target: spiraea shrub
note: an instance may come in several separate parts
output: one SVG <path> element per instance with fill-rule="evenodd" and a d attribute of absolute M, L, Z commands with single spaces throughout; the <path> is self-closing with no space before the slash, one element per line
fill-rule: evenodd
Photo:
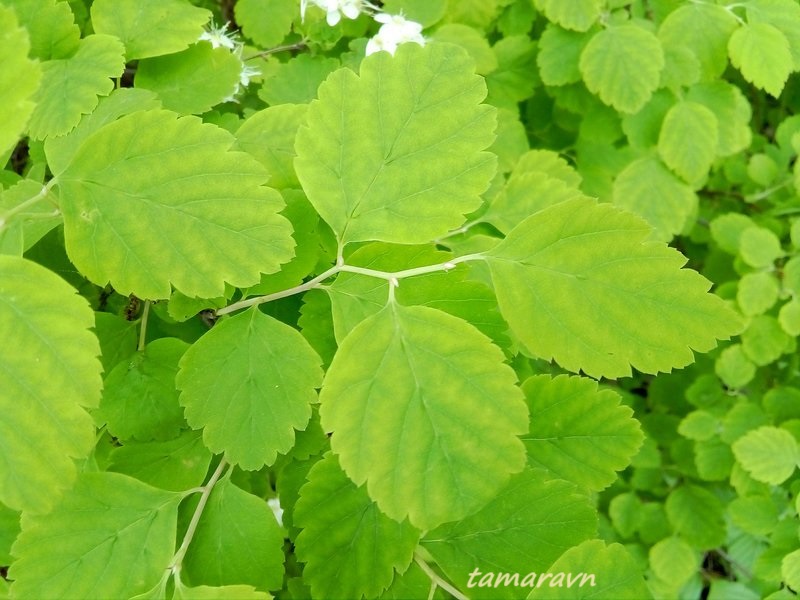
<path fill-rule="evenodd" d="M 0 598 L 26 599 L 569 599 L 790 599 L 800 587 L 798 512 L 800 441 L 800 166 L 800 3 L 793 0 L 170 0 L 0 0 L 0 355 Z"/>

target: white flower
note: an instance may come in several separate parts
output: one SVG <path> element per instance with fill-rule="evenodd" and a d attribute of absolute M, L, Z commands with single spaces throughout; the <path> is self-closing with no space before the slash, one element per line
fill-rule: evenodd
<path fill-rule="evenodd" d="M 212 20 L 209 30 L 202 33 L 197 41 L 208 41 L 215 48 L 224 47 L 232 51 L 236 50 L 238 44 L 235 33 L 226 32 L 230 23 L 226 22 L 223 26 L 216 27 Z"/>
<path fill-rule="evenodd" d="M 339 23 L 343 15 L 352 20 L 358 18 L 362 8 L 362 0 L 301 0 L 301 18 L 304 18 L 306 9 L 309 4 L 317 6 L 326 12 L 326 19 L 329 26 L 334 26 Z"/>
<path fill-rule="evenodd" d="M 422 25 L 416 22 L 407 20 L 401 15 L 391 15 L 384 13 L 379 13 L 374 16 L 376 21 L 383 24 L 377 34 L 369 40 L 366 49 L 366 56 L 381 51 L 386 51 L 393 55 L 400 44 L 408 42 L 412 42 L 425 46 L 425 40 L 421 33 Z"/>

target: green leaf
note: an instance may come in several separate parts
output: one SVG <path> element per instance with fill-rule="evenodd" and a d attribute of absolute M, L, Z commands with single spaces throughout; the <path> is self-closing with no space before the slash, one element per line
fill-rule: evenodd
<path fill-rule="evenodd" d="M 739 253 L 743 260 L 749 265 L 756 268 L 764 268 L 771 267 L 775 260 L 783 256 L 780 240 L 772 231 L 763 227 L 753 226 L 743 230 L 739 238 Z"/>
<path fill-rule="evenodd" d="M 186 295 L 212 299 L 224 294 L 225 282 L 241 288 L 259 282 L 261 272 L 274 272 L 293 255 L 290 224 L 276 212 L 284 205 L 278 194 L 260 185 L 267 179 L 262 167 L 246 154 L 229 150 L 234 140 L 226 131 L 192 117 L 180 118 L 170 111 L 144 111 L 128 115 L 106 125 L 87 139 L 59 179 L 67 252 L 71 260 L 86 277 L 102 285 L 109 281 L 118 292 L 151 299 L 169 298 L 172 284 Z"/>
<path fill-rule="evenodd" d="M 781 308 L 778 315 L 778 321 L 785 332 L 792 337 L 800 336 L 800 300 L 793 298 L 784 304 Z"/>
<path fill-rule="evenodd" d="M 693 52 L 687 48 L 683 47 L 675 48 L 667 45 L 664 49 L 665 66 L 661 74 L 661 85 L 674 91 L 679 94 L 683 87 L 687 87 L 697 83 L 700 78 L 700 65 L 699 61 Z"/>
<path fill-rule="evenodd" d="M 98 340 L 89 330 L 94 324 L 94 315 L 85 299 L 77 295 L 75 290 L 51 271 L 26 259 L 0 255 L 0 360 L 0 411 L 4 416 L 0 424 L 0 501 L 13 509 L 44 513 L 56 503 L 61 491 L 71 486 L 76 474 L 73 458 L 86 457 L 94 445 L 95 430 L 91 418 L 84 408 L 94 408 L 99 403 L 101 386 Z"/>
<path fill-rule="evenodd" d="M 574 0 L 567 2 L 560 0 L 534 0 L 534 4 L 544 13 L 547 19 L 569 30 L 586 31 L 598 20 L 603 4 L 602 0 Z"/>
<path fill-rule="evenodd" d="M 44 61 L 67 58 L 73 54 L 78 47 L 80 39 L 80 28 L 75 24 L 73 14 L 69 3 L 58 0 L 0 0 L 0 4 L 4 4 L 15 11 L 20 24 L 27 30 L 30 37 L 30 57 Z M 7 63 L 3 63 L 5 69 Z"/>
<path fill-rule="evenodd" d="M 82 39 L 76 53 L 69 58 L 48 61 L 42 65 L 42 78 L 41 85 L 34 97 L 36 105 L 30 119 L 29 127 L 30 135 L 35 139 L 65 134 L 75 127 L 81 119 L 81 115 L 92 112 L 98 104 L 98 96 L 106 96 L 115 88 L 111 78 L 120 76 L 124 69 L 123 47 L 116 37 L 96 34 Z"/>
<path fill-rule="evenodd" d="M 44 147 L 48 165 L 54 174 L 58 176 L 67 168 L 75 154 L 86 139 L 105 125 L 123 116 L 141 110 L 157 109 L 161 107 L 158 99 L 155 94 L 147 90 L 128 88 L 119 88 L 100 100 L 96 109 L 83 117 L 77 126 L 68 134 L 57 137 L 47 137 Z"/>
<path fill-rule="evenodd" d="M 339 67 L 339 61 L 334 58 L 302 54 L 279 65 L 269 76 L 265 77 L 258 94 L 260 98 L 270 105 L 293 104 L 306 104 L 317 98 L 318 88 L 327 77 Z"/>
<path fill-rule="evenodd" d="M 13 148 L 22 134 L 35 107 L 32 98 L 39 86 L 42 76 L 42 71 L 39 64 L 27 58 L 31 44 L 28 33 L 24 28 L 19 26 L 14 11 L 0 5 L 0 29 L 3 33 L 0 37 L 0 62 L 3 66 L 3 84 L 0 88 L 0 104 L 5 108 L 0 115 L 0 155 Z"/>
<path fill-rule="evenodd" d="M 777 486 L 782 483 L 792 475 L 800 459 L 800 450 L 797 442 L 792 434 L 784 429 L 771 426 L 763 426 L 750 431 L 733 443 L 732 448 L 736 459 L 754 479 Z"/>
<path fill-rule="evenodd" d="M 123 360 L 131 356 L 136 351 L 138 340 L 138 331 L 137 322 L 129 321 L 119 316 L 102 312 L 95 312 L 95 329 L 100 345 L 100 357 L 104 374 L 109 374 L 114 367 Z"/>
<path fill-rule="evenodd" d="M 745 230 L 755 225 L 752 219 L 745 215 L 736 213 L 727 213 L 714 218 L 710 225 L 710 231 L 713 239 L 724 251 L 730 254 L 737 254 L 739 251 L 741 236 Z"/>
<path fill-rule="evenodd" d="M 696 84 L 689 89 L 685 96 L 687 101 L 705 106 L 717 117 L 718 132 L 716 154 L 721 157 L 735 154 L 749 148 L 752 138 L 750 126 L 752 111 L 750 104 L 738 87 L 725 81 L 715 81 Z"/>
<path fill-rule="evenodd" d="M 542 81 L 549 86 L 557 86 L 579 82 L 581 78 L 581 72 L 579 68 L 579 61 L 582 51 L 592 38 L 594 34 L 570 31 L 550 23 L 543 32 L 538 43 L 537 63 Z"/>
<path fill-rule="evenodd" d="M 245 120 L 236 132 L 236 149 L 248 152 L 266 168 L 270 175 L 268 182 L 270 186 L 277 189 L 290 188 L 299 188 L 300 184 L 295 173 L 293 162 L 295 156 L 294 141 L 298 129 L 305 118 L 307 106 L 286 104 L 267 108 L 253 114 Z"/>
<path fill-rule="evenodd" d="M 9 508 L 0 503 L 0 564 L 9 565 L 14 561 L 10 551 L 14 540 L 18 537 L 20 530 L 20 513 Z"/>
<path fill-rule="evenodd" d="M 186 418 L 193 428 L 203 428 L 204 443 L 215 453 L 225 452 L 226 459 L 244 469 L 253 470 L 274 462 L 278 453 L 287 453 L 295 442 L 295 429 L 304 430 L 311 416 L 311 404 L 317 401 L 316 390 L 322 382 L 321 360 L 301 335 L 293 328 L 253 308 L 219 323 L 192 346 L 181 361 L 176 383 L 181 392 L 180 401 L 186 410 Z"/>
<path fill-rule="evenodd" d="M 708 293 L 709 282 L 693 271 L 681 269 L 686 260 L 681 254 L 657 242 L 643 242 L 651 230 L 644 222 L 609 205 L 582 200 L 570 200 L 544 210 L 524 220 L 499 244 L 486 254 L 501 312 L 513 331 L 532 354 L 546 360 L 554 359 L 566 369 L 609 378 L 631 375 L 631 366 L 645 372 L 655 373 L 690 364 L 694 360 L 692 349 L 702 353 L 715 347 L 716 341 L 737 333 L 741 327 L 737 316 L 717 297 Z"/>
<path fill-rule="evenodd" d="M 97 33 L 105 33 L 117 36 L 125 46 L 125 53 L 127 61 L 180 52 L 198 40 L 203 31 L 203 26 L 211 16 L 209 11 L 181 0 L 95 0 L 91 6 L 92 25 Z"/>
<path fill-rule="evenodd" d="M 188 550 L 183 565 L 186 580 L 193 585 L 221 586 L 235 584 L 247 584 L 263 590 L 280 589 L 284 574 L 283 531 L 266 501 L 242 490 L 227 479 L 223 479 L 214 488 L 204 509 Z"/>
<path fill-rule="evenodd" d="M 417 22 L 421 24 L 426 28 L 436 23 L 442 19 L 447 11 L 447 0 L 384 0 L 383 4 L 384 10 L 390 14 L 404 14 L 406 18 Z M 485 2 L 484 6 L 490 6 L 492 2 Z"/>
<path fill-rule="evenodd" d="M 177 586 L 172 600 L 272 600 L 273 596 L 265 592 L 256 590 L 254 587 L 246 585 L 233 585 L 217 587 L 207 586 L 185 587 L 187 586 Z"/>
<path fill-rule="evenodd" d="M 155 487 L 173 491 L 184 491 L 203 484 L 212 456 L 202 443 L 201 432 L 183 431 L 179 437 L 163 442 L 128 442 L 111 450 L 108 471 L 123 473 Z"/>
<path fill-rule="evenodd" d="M 750 0 L 746 6 L 748 23 L 767 23 L 774 26 L 784 34 L 789 44 L 793 62 L 793 70 L 800 70 L 800 6 L 791 0 Z"/>
<path fill-rule="evenodd" d="M 684 585 L 697 571 L 700 565 L 699 557 L 696 551 L 679 537 L 672 536 L 663 539 L 650 548 L 649 555 L 649 561 L 655 576 L 665 581 L 672 581 L 678 588 Z"/>
<path fill-rule="evenodd" d="M 443 525 L 427 533 L 421 543 L 449 578 L 461 589 L 466 589 L 474 570 L 525 574 L 531 571 L 544 571 L 564 552 L 596 534 L 597 514 L 589 499 L 575 485 L 559 479 L 553 479 L 544 471 L 529 468 L 515 475 L 493 500 L 478 512 L 460 521 Z M 488 589 L 477 587 L 470 591 L 470 598 L 487 598 L 516 597 L 514 588 L 504 591 L 497 588 Z"/>
<path fill-rule="evenodd" d="M 556 152 L 544 149 L 535 149 L 527 152 L 520 157 L 509 179 L 510 183 L 516 178 L 535 173 L 541 176 L 547 176 L 562 180 L 567 186 L 577 189 L 581 186 L 582 178 L 575 168 Z"/>
<path fill-rule="evenodd" d="M 58 203 L 57 195 L 51 188 L 47 188 L 37 181 L 27 179 L 23 179 L 5 190 L 0 190 L 0 215 L 5 211 L 17 210 L 19 206 L 33 198 L 42 195 L 39 200 L 11 217 L 0 230 L 0 245 L 9 248 L 16 248 L 15 252 L 3 252 L 9 254 L 13 253 L 20 256 L 34 245 L 50 231 L 62 223 L 61 215 L 54 208 Z M 1 222 L 4 217 L 0 216 Z"/>
<path fill-rule="evenodd" d="M 718 498 L 710 491 L 695 485 L 684 484 L 670 492 L 665 505 L 668 518 L 676 534 L 693 547 L 700 550 L 707 550 L 721 545 L 725 538 L 725 524 L 723 518 L 723 507 Z"/>
<path fill-rule="evenodd" d="M 212 107 L 233 97 L 239 86 L 242 64 L 239 58 L 224 47 L 213 48 L 211 44 L 205 41 L 193 45 L 180 52 L 141 60 L 138 64 L 135 81 L 136 88 L 145 89 L 155 92 L 166 109 L 185 114 L 200 114 L 209 111 Z"/>
<path fill-rule="evenodd" d="M 588 199 L 577 186 L 572 186 L 557 178 L 541 172 L 530 172 L 517 176 L 517 169 L 514 174 L 496 197 L 492 201 L 481 220 L 492 224 L 502 233 L 507 234 L 518 224 L 530 215 L 566 200 L 580 199 Z"/>
<path fill-rule="evenodd" d="M 606 29 L 594 35 L 581 53 L 579 67 L 587 87 L 593 93 L 599 96 L 602 101 L 621 112 L 635 113 L 645 105 L 659 85 L 661 71 L 664 65 L 663 50 L 657 37 L 646 29 L 630 24 L 624 24 Z"/>
<path fill-rule="evenodd" d="M 622 128 L 632 147 L 644 150 L 648 150 L 657 144 L 663 120 L 667 112 L 676 103 L 676 98 L 673 93 L 665 89 L 661 89 L 656 91 L 643 108 L 633 115 L 622 115 Z"/>
<path fill-rule="evenodd" d="M 759 315 L 752 319 L 747 329 L 743 332 L 741 337 L 743 350 L 747 357 L 758 366 L 765 366 L 777 360 L 786 349 L 788 344 L 792 341 L 785 333 L 776 319 L 768 315 Z"/>
<path fill-rule="evenodd" d="M 444 17 L 445 22 L 456 22 L 463 23 L 481 30 L 486 30 L 495 18 L 499 10 L 500 0 L 447 0 L 448 5 Z"/>
<path fill-rule="evenodd" d="M 477 208 L 495 170 L 495 156 L 481 151 L 492 143 L 495 120 L 492 108 L 479 105 L 486 93 L 482 80 L 472 72 L 471 60 L 464 50 L 448 44 L 431 44 L 421 49 L 417 44 L 403 44 L 394 57 L 382 51 L 364 59 L 359 77 L 347 68 L 334 72 L 320 88 L 319 97 L 308 109 L 308 125 L 301 127 L 297 135 L 295 169 L 311 202 L 343 242 L 378 240 L 406 243 L 425 243 L 462 224 L 464 214 Z M 411 70 L 415 75 L 412 80 L 406 76 Z"/>
<path fill-rule="evenodd" d="M 718 431 L 720 426 L 719 419 L 711 413 L 704 410 L 697 410 L 691 412 L 683 419 L 678 427 L 678 432 L 683 436 L 696 441 L 701 441 L 708 440 L 715 436 Z"/>
<path fill-rule="evenodd" d="M 520 471 L 524 463 L 524 448 L 516 436 L 527 431 L 527 412 L 512 370 L 503 363 L 502 352 L 465 321 L 428 307 L 404 307 L 393 303 L 361 323 L 344 339 L 328 371 L 320 396 L 322 426 L 333 433 L 331 443 L 346 473 L 358 486 L 367 481 L 369 495 L 389 517 L 400 520 L 408 516 L 413 525 L 425 529 L 469 515 L 496 495 L 511 473 Z"/>
<path fill-rule="evenodd" d="M 621 545 L 616 543 L 607 545 L 601 540 L 589 540 L 565 552 L 548 570 L 546 575 L 552 575 L 548 582 L 541 574 L 536 588 L 528 596 L 528 600 L 556 600 L 576 598 L 590 598 L 594 600 L 643 600 L 652 598 L 645 583 L 641 568 L 628 551 Z M 568 585 L 571 580 L 573 586 Z"/>
<path fill-rule="evenodd" d="M 110 433 L 115 437 L 125 440 L 133 438 L 142 441 L 171 439 L 177 436 L 184 425 L 183 412 L 178 402 L 178 393 L 175 387 L 175 377 L 178 370 L 178 362 L 189 346 L 178 338 L 161 338 L 149 343 L 142 352 L 138 352 L 112 369 L 105 379 L 103 396 L 95 416 L 100 422 L 105 422 Z"/>
<path fill-rule="evenodd" d="M 744 315 L 751 316 L 762 314 L 771 308 L 778 299 L 780 284 L 773 274 L 765 272 L 756 272 L 744 274 L 739 282 L 737 293 L 737 302 Z"/>
<path fill-rule="evenodd" d="M 695 214 L 698 206 L 698 197 L 690 186 L 677 178 L 667 169 L 658 157 L 648 156 L 633 161 L 619 173 L 613 184 L 613 203 L 642 217 L 654 228 L 656 239 L 668 241 L 685 229 L 688 220 Z"/>
<path fill-rule="evenodd" d="M 793 61 L 788 40 L 779 29 L 767 23 L 753 23 L 740 26 L 732 35 L 728 44 L 728 50 L 731 62 L 742 74 L 747 81 L 777 98 L 781 93 L 790 73 L 793 69 Z"/>
<path fill-rule="evenodd" d="M 554 477 L 561 478 L 591 490 L 601 490 L 615 481 L 617 472 L 627 467 L 642 444 L 644 437 L 638 422 L 632 418 L 632 409 L 620 405 L 620 396 L 611 390 L 598 390 L 596 382 L 588 379 L 563 375 L 552 378 L 546 375 L 530 377 L 522 386 L 532 416 L 529 434 L 522 436 L 531 464 L 545 468 Z"/>
<path fill-rule="evenodd" d="M 391 584 L 395 571 L 403 573 L 411 562 L 420 533 L 406 521 L 398 522 L 387 517 L 370 498 L 363 487 L 358 487 L 343 473 L 335 455 L 329 454 L 311 468 L 294 510 L 294 523 L 302 529 L 296 540 L 297 557 L 305 563 L 303 578 L 310 587 L 315 598 L 348 598 L 375 597 Z"/>
<path fill-rule="evenodd" d="M 484 34 L 474 28 L 458 23 L 444 25 L 438 28 L 433 36 L 435 40 L 461 46 L 468 52 L 475 62 L 477 74 L 485 75 L 495 70 L 498 66 L 497 58 Z"/>
<path fill-rule="evenodd" d="M 727 46 L 730 35 L 739 27 L 735 16 L 723 6 L 707 3 L 688 3 L 679 7 L 668 15 L 661 24 L 658 35 L 665 47 L 680 48 L 687 48 L 695 54 L 701 64 L 702 80 L 712 80 L 721 76 L 727 65 Z"/>
<path fill-rule="evenodd" d="M 764 496 L 745 496 L 735 498 L 729 503 L 726 510 L 734 524 L 745 531 L 757 535 L 767 535 L 772 532 L 778 521 L 778 511 L 775 504 L 771 498 Z"/>
<path fill-rule="evenodd" d="M 670 168 L 689 183 L 697 185 L 707 174 L 715 157 L 718 144 L 718 123 L 715 114 L 703 105 L 689 101 L 680 101 L 671 107 L 664 118 L 658 142 L 658 150 L 661 157 Z"/>
<path fill-rule="evenodd" d="M 501 38 L 493 47 L 498 64 L 498 68 L 491 72 L 486 78 L 486 83 L 488 90 L 486 102 L 502 109 L 506 109 L 514 111 L 518 110 L 518 103 L 531 97 L 538 82 L 536 75 L 536 44 L 525 34 Z"/>
<path fill-rule="evenodd" d="M 800 586 L 800 549 L 787 554 L 781 561 L 781 573 L 786 584 L 793 589 L 795 589 Z"/>
<path fill-rule="evenodd" d="M 291 30 L 292 23 L 298 12 L 298 0 L 238 0 L 233 8 L 236 22 L 242 29 L 244 35 L 255 42 L 259 46 L 267 49 L 278 45 Z"/>
<path fill-rule="evenodd" d="M 125 598 L 145 591 L 155 585 L 174 553 L 178 504 L 182 498 L 180 494 L 155 489 L 124 475 L 112 473 L 83 473 L 73 488 L 53 511 L 43 516 L 23 519 L 22 532 L 12 549 L 18 560 L 11 566 L 9 577 L 14 580 L 11 592 L 18 598 Z"/>

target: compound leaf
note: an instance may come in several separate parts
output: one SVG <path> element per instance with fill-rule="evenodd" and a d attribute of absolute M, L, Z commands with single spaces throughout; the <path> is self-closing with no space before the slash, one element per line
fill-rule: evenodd
<path fill-rule="evenodd" d="M 667 113 L 662 124 L 658 142 L 658 150 L 661 157 L 671 169 L 689 183 L 697 184 L 706 176 L 715 157 L 718 144 L 718 123 L 715 114 L 708 108 L 698 103 L 687 101 L 681 101 L 672 106 Z"/>
<path fill-rule="evenodd" d="M 459 318 L 425 306 L 403 307 L 393 302 L 376 314 L 364 320 L 344 339 L 328 371 L 320 396 L 322 426 L 333 433 L 331 443 L 346 473 L 358 486 L 367 481 L 368 492 L 384 513 L 397 520 L 408 517 L 413 525 L 425 530 L 472 513 L 497 494 L 511 473 L 520 471 L 524 464 L 524 449 L 517 436 L 527 430 L 527 413 L 513 371 L 503 363 L 503 353 L 475 328 Z"/>
<path fill-rule="evenodd" d="M 261 185 L 268 178 L 262 167 L 246 153 L 229 150 L 235 139 L 226 131 L 193 117 L 182 117 L 169 111 L 155 110 L 132 113 L 102 127 L 85 141 L 60 178 L 67 253 L 82 274 L 100 285 L 110 282 L 118 292 L 151 299 L 169 298 L 172 284 L 185 295 L 212 299 L 224 295 L 226 282 L 241 288 L 259 282 L 261 272 L 274 272 L 292 256 L 291 224 L 276 212 L 284 206 L 278 193 Z"/>
<path fill-rule="evenodd" d="M 28 33 L 23 27 L 18 26 L 17 18 L 13 10 L 0 5 L 0 62 L 3 66 L 3 72 L 0 81 L 0 103 L 4 108 L 0 115 L 0 156 L 13 147 L 22 133 L 35 107 L 32 98 L 39 86 L 42 76 L 41 66 L 27 57 L 31 45 Z"/>
<path fill-rule="evenodd" d="M 543 467 L 552 475 L 591 490 L 602 490 L 616 480 L 616 472 L 627 467 L 645 439 L 638 422 L 633 417 L 630 407 L 620 405 L 620 396 L 611 390 L 598 390 L 597 383 L 586 378 L 562 375 L 552 378 L 542 375 L 527 379 L 522 387 L 527 399 L 532 419 L 529 433 L 521 437 L 527 449 L 530 464 Z"/>
<path fill-rule="evenodd" d="M 175 378 L 179 361 L 190 345 L 176 338 L 159 338 L 148 344 L 144 350 L 117 364 L 105 378 L 103 395 L 99 408 L 95 413 L 95 417 L 106 424 L 109 431 L 113 436 L 125 440 L 133 438 L 142 441 L 171 439 L 177 436 L 184 425 L 183 412 L 178 402 L 178 393 L 175 387 Z"/>
<path fill-rule="evenodd" d="M 793 62 L 789 42 L 779 29 L 767 23 L 761 22 L 743 25 L 733 33 L 727 45 L 731 62 L 742 74 L 746 80 L 776 98 L 780 95 L 793 67 Z"/>
<path fill-rule="evenodd" d="M 284 573 L 283 532 L 267 502 L 239 488 L 226 478 L 215 486 L 204 509 L 185 558 L 184 565 L 186 579 L 194 585 L 223 586 L 233 584 L 248 584 L 264 590 L 281 588 Z"/>
<path fill-rule="evenodd" d="M 644 600 L 652 598 L 638 563 L 625 547 L 617 543 L 606 545 L 604 541 L 598 539 L 587 541 L 565 552 L 547 571 L 546 575 L 553 574 L 551 578 L 537 581 L 537 587 L 528 596 L 528 600 L 566 600 L 576 598 L 592 598 L 592 600 Z"/>
<path fill-rule="evenodd" d="M 527 469 L 515 475 L 493 500 L 478 512 L 460 521 L 443 525 L 427 533 L 421 542 L 449 577 L 464 590 L 474 570 L 525 574 L 534 571 L 544 571 L 565 551 L 595 535 L 597 527 L 597 514 L 587 495 L 580 492 L 576 486 L 566 481 L 550 478 L 544 470 Z M 492 599 L 507 597 L 517 591 L 511 586 L 503 596 L 500 588 L 477 588 L 471 589 L 471 597 Z"/>
<path fill-rule="evenodd" d="M 625 24 L 608 28 L 596 34 L 587 44 L 580 56 L 579 67 L 588 89 L 599 96 L 602 101 L 621 112 L 635 113 L 645 105 L 655 90 L 659 87 L 661 71 L 664 65 L 664 57 L 662 47 L 657 37 L 646 29 L 630 24 Z"/>
<path fill-rule="evenodd" d="M 302 575 L 316 598 L 348 598 L 375 597 L 391 584 L 395 570 L 402 573 L 411 562 L 420 533 L 406 521 L 398 522 L 384 515 L 370 498 L 363 487 L 358 487 L 343 473 L 335 455 L 330 454 L 314 465 L 307 475 L 307 482 L 300 490 L 300 496 L 294 511 L 294 524 L 302 529 L 296 540 L 297 557 L 306 564 Z"/>
<path fill-rule="evenodd" d="M 692 349 L 703 353 L 716 346 L 716 339 L 725 339 L 739 332 L 739 319 L 720 298 L 708 293 L 710 283 L 694 271 L 681 269 L 687 260 L 679 253 L 659 242 L 644 242 L 651 229 L 639 218 L 610 206 L 587 200 L 568 200 L 530 216 L 485 256 L 491 271 L 500 309 L 515 334 L 533 355 L 548 360 L 555 359 L 562 367 L 577 372 L 580 368 L 590 376 L 611 378 L 631 375 L 630 366 L 651 374 L 690 364 L 693 360 Z"/>
<path fill-rule="evenodd" d="M 209 19 L 211 14 L 208 10 L 195 6 L 182 0 L 95 0 L 91 7 L 92 24 L 97 33 L 105 33 L 117 36 L 125 46 L 125 54 L 128 61 L 179 52 L 198 40 L 203 31 L 203 26 Z"/>
<path fill-rule="evenodd" d="M 322 380 L 321 360 L 300 333 L 291 327 L 253 308 L 236 316 L 221 321 L 190 348 L 181 361 L 176 383 L 181 392 L 180 401 L 186 410 L 186 418 L 193 428 L 203 428 L 204 443 L 215 453 L 225 452 L 227 460 L 249 470 L 273 463 L 278 453 L 285 453 L 293 446 L 295 438 L 294 430 L 304 430 L 311 416 L 311 404 L 317 401 L 316 391 Z"/>
<path fill-rule="evenodd" d="M 115 88 L 111 78 L 120 76 L 124 69 L 123 47 L 117 38 L 107 35 L 92 35 L 82 39 L 76 53 L 69 58 L 48 61 L 42 64 L 42 83 L 34 97 L 36 105 L 30 119 L 29 130 L 31 137 L 37 139 L 65 134 L 75 127 L 83 114 L 92 112 L 98 103 L 98 96 L 106 96 Z"/>
<path fill-rule="evenodd" d="M 153 488 L 132 478 L 117 473 L 82 473 L 74 487 L 53 511 L 43 516 L 23 518 L 22 531 L 11 551 L 19 558 L 11 567 L 12 593 L 19 598 L 124 598 L 146 591 L 156 583 L 169 563 L 175 548 L 178 505 L 183 495 Z"/>
<path fill-rule="evenodd" d="M 655 229 L 655 235 L 659 240 L 668 241 L 674 236 L 682 232 L 689 218 L 696 212 L 698 205 L 698 197 L 691 187 L 673 175 L 656 156 L 647 156 L 633 161 L 620 172 L 614 181 L 613 188 L 613 203 L 642 217 Z"/>
<path fill-rule="evenodd" d="M 13 509 L 44 513 L 53 506 L 61 491 L 71 486 L 76 474 L 73 458 L 84 458 L 94 445 L 95 433 L 91 417 L 83 408 L 94 408 L 100 399 L 101 381 L 101 366 L 97 357 L 100 350 L 97 338 L 88 329 L 94 325 L 94 315 L 87 302 L 68 284 L 46 268 L 22 258 L 0 255 L 0 369 L 0 411 L 4 415 L 0 423 L 0 501 Z"/>
<path fill-rule="evenodd" d="M 486 94 L 485 83 L 473 71 L 473 61 L 463 49 L 454 45 L 433 43 L 423 48 L 415 44 L 402 44 L 394 57 L 382 51 L 365 58 L 358 76 L 345 67 L 331 74 L 319 89 L 319 99 L 310 104 L 307 124 L 301 127 L 297 134 L 295 168 L 311 203 L 343 242 L 378 240 L 403 243 L 426 243 L 463 223 L 463 215 L 477 208 L 496 168 L 496 157 L 482 150 L 492 145 L 496 114 L 491 107 L 480 104 Z"/>

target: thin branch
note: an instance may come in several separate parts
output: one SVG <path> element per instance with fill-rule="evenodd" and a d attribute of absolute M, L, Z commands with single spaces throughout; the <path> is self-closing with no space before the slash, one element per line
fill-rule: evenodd
<path fill-rule="evenodd" d="M 307 47 L 308 40 L 304 39 L 294 44 L 292 44 L 274 47 L 249 56 L 243 59 L 246 62 L 258 58 L 263 58 L 273 54 L 288 51 L 300 50 Z"/>
<path fill-rule="evenodd" d="M 5 212 L 0 218 L 0 233 L 4 230 L 12 217 L 23 212 L 46 197 L 52 187 L 57 183 L 57 179 L 54 178 L 45 185 L 42 188 L 37 194 Z"/>
<path fill-rule="evenodd" d="M 140 323 L 140 331 L 138 344 L 137 349 L 140 353 L 144 350 L 146 341 L 146 332 L 149 314 L 150 305 L 150 301 L 146 300 L 144 305 L 143 312 Z"/>

